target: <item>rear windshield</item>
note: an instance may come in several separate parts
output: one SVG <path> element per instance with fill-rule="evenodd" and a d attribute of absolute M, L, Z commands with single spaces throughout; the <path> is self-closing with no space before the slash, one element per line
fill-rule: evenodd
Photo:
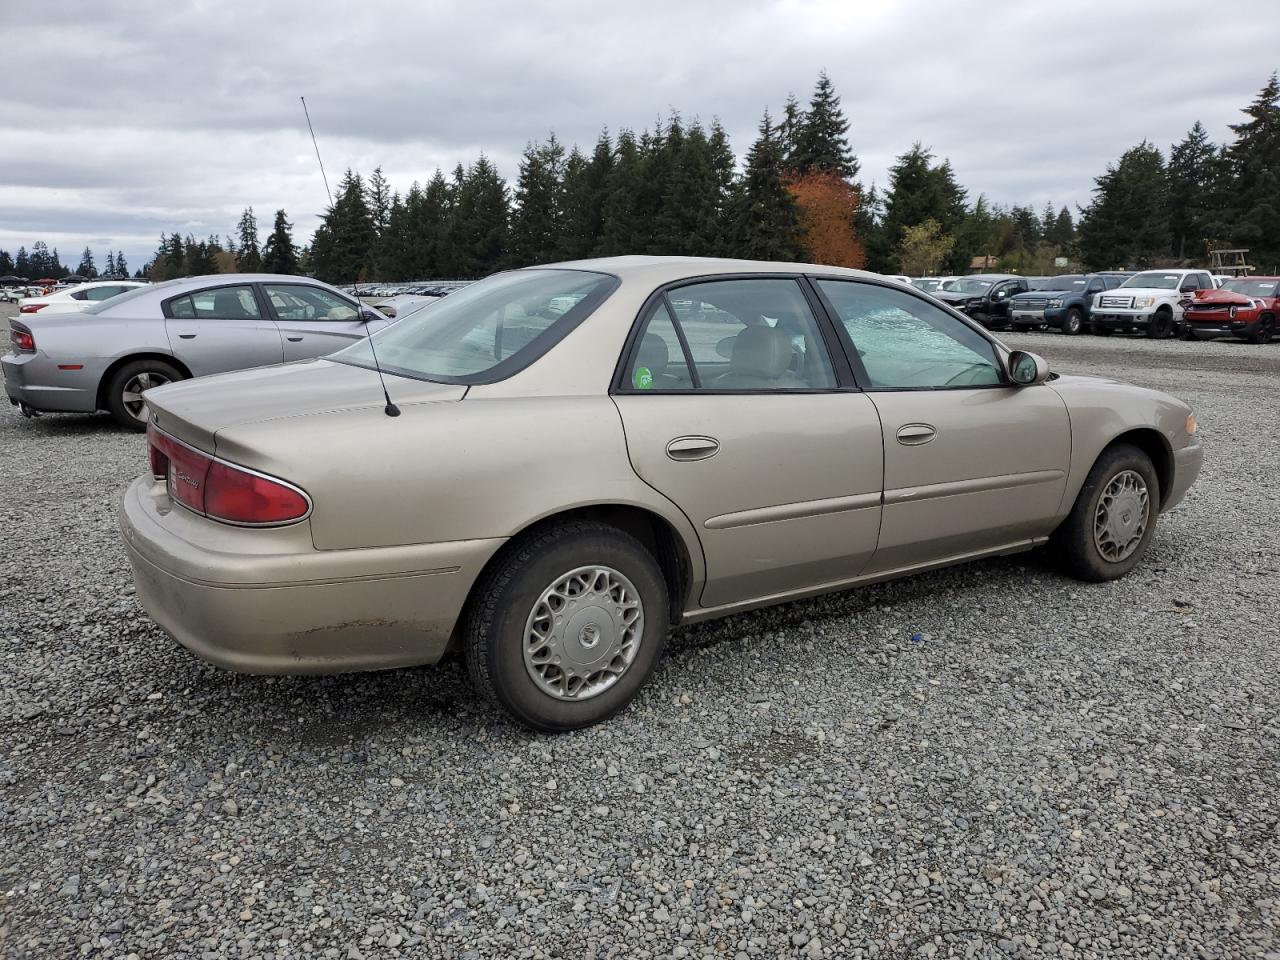
<path fill-rule="evenodd" d="M 573 270 L 540 269 L 505 272 L 461 289 L 426 310 L 415 311 L 374 335 L 374 347 L 365 339 L 327 358 L 335 361 L 375 369 L 374 356 L 384 372 L 418 379 L 450 383 L 490 383 L 506 378 L 539 357 L 590 314 L 616 288 L 618 281 L 609 275 Z"/>
<path fill-rule="evenodd" d="M 164 283 L 154 284 L 148 284 L 130 289 L 125 292 L 111 298 L 94 303 L 81 311 L 82 314 L 94 315 L 117 308 L 154 291 L 176 283 L 176 281 L 169 281 Z"/>

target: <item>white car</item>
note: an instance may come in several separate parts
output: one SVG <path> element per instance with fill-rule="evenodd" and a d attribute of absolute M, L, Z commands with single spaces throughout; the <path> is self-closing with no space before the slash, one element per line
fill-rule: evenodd
<path fill-rule="evenodd" d="M 44 296 L 27 297 L 19 300 L 19 313 L 24 314 L 44 313 L 45 314 L 79 312 L 96 302 L 106 300 L 132 289 L 147 285 L 144 281 L 122 280 L 88 282 L 64 288 Z"/>
<path fill-rule="evenodd" d="M 1141 332 L 1150 338 L 1159 339 L 1174 335 L 1181 328 L 1183 311 L 1182 300 L 1189 299 L 1196 290 L 1211 290 L 1217 288 L 1208 270 L 1169 269 L 1143 271 L 1127 278 L 1119 287 L 1099 295 L 1090 311 L 1090 327 L 1094 334 L 1108 335 L 1116 331 Z"/>

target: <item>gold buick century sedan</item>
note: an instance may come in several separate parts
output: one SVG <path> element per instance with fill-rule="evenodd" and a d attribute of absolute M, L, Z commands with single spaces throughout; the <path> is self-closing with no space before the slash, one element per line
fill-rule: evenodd
<path fill-rule="evenodd" d="M 268 673 L 325 673 L 433 663 L 454 647 L 464 654 L 477 689 L 534 729 L 563 731 L 599 722 L 623 708 L 652 673 L 670 626 L 1044 545 L 1070 575 L 1094 582 L 1122 576 L 1142 559 L 1160 513 L 1177 505 L 1199 473 L 1202 457 L 1191 409 L 1169 395 L 1105 379 L 1053 374 L 1039 356 L 1009 349 L 968 318 L 909 286 L 873 274 L 815 265 L 684 258 L 623 257 L 524 269 L 492 276 L 327 358 L 197 379 L 148 390 L 150 473 L 128 487 L 119 516 L 140 599 L 160 626 L 201 658 L 234 670 Z"/>

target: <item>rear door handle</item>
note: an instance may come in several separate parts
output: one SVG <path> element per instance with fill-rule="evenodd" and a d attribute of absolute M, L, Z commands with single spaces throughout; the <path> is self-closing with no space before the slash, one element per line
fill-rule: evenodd
<path fill-rule="evenodd" d="M 301 336 L 290 336 L 286 338 L 290 342 L 301 342 L 304 338 Z"/>
<path fill-rule="evenodd" d="M 695 461 L 707 459 L 715 455 L 719 449 L 719 442 L 713 438 L 702 436 L 686 436 L 673 439 L 666 445 L 666 451 L 669 458 L 676 461 Z"/>
<path fill-rule="evenodd" d="M 180 339 L 188 340 L 195 339 L 197 335 L 193 333 L 189 333 L 187 334 L 179 334 Z"/>
<path fill-rule="evenodd" d="M 930 442 L 937 434 L 936 428 L 931 425 L 922 423 L 912 423 L 900 427 L 896 433 L 898 443 L 905 445 L 920 445 Z"/>

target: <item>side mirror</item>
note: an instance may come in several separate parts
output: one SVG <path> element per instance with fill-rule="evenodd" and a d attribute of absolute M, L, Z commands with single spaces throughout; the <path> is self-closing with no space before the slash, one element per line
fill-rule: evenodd
<path fill-rule="evenodd" d="M 1007 366 L 1010 379 L 1017 385 L 1026 386 L 1043 383 L 1048 377 L 1050 372 L 1047 362 L 1041 357 L 1033 353 L 1022 351 L 1014 351 L 1008 356 Z"/>

